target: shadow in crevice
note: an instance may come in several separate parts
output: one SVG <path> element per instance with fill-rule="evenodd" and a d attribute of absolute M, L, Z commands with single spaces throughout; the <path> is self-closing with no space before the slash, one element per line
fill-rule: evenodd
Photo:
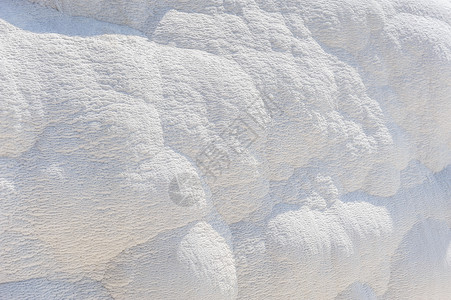
<path fill-rule="evenodd" d="M 27 0 L 0 0 L 0 19 L 20 29 L 31 32 L 41 34 L 47 34 L 52 33 L 69 36 L 76 36 L 85 37 L 109 34 L 134 35 L 135 36 L 147 37 L 143 32 L 129 27 L 101 21 L 91 18 L 79 16 L 70 16 L 53 9 L 44 7 L 38 4 L 28 2 Z M 164 15 L 164 10 L 161 13 L 151 17 L 147 22 L 149 26 L 149 32 L 153 32 Z"/>

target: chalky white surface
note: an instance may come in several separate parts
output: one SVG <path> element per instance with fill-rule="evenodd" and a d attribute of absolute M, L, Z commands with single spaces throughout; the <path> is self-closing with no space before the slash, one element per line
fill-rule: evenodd
<path fill-rule="evenodd" d="M 311 1 L 303 0 L 158 0 L 33 0 L 1 0 L 0 5 L 0 299 L 451 299 L 451 3 L 446 0 Z M 262 121 L 251 128 L 257 137 L 254 143 L 231 157 L 230 165 L 214 180 L 202 171 L 196 160 L 207 145 L 230 149 L 221 133 L 238 119 L 247 122 Z M 196 189 L 197 202 L 191 207 L 177 206 L 170 198 L 169 187 L 175 175 L 182 173 L 201 178 L 202 190 Z"/>

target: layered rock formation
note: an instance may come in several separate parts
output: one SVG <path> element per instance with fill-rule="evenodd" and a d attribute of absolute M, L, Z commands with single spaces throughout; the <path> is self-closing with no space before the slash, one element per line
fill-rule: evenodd
<path fill-rule="evenodd" d="M 48 0 L 22 1 L 5 0 L 0 5 L 0 299 L 448 299 L 451 294 L 451 56 L 451 5 L 449 1 L 382 0 L 378 1 L 234 0 L 202 1 Z"/>

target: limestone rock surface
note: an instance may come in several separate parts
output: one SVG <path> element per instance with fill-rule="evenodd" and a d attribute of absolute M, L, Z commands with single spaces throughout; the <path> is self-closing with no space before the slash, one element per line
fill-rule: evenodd
<path fill-rule="evenodd" d="M 170 0 L 1 0 L 0 5 L 0 299 L 451 299 L 451 2 L 447 0 Z"/>

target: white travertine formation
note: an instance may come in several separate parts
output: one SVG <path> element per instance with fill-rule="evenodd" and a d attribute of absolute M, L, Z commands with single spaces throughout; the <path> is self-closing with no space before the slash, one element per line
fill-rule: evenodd
<path fill-rule="evenodd" d="M 446 0 L 332 0 L 152 0 L 4 0 L 0 2 L 0 299 L 449 299 L 451 276 L 451 3 Z"/>

